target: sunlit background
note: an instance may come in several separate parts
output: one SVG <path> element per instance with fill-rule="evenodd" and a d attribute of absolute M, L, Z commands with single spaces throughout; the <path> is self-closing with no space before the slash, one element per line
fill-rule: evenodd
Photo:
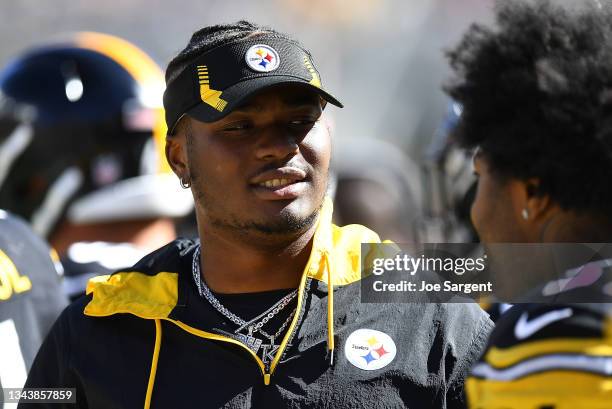
<path fill-rule="evenodd" d="M 334 123 L 334 152 L 332 162 L 336 177 L 331 184 L 337 187 L 335 221 L 340 224 L 359 223 L 368 225 L 385 237 L 401 241 L 427 240 L 466 241 L 469 236 L 449 234 L 456 223 L 448 221 L 448 213 L 456 212 L 456 205 L 446 199 L 448 187 L 461 186 L 461 198 L 467 190 L 454 180 L 438 180 L 438 170 L 424 169 L 433 136 L 446 126 L 444 120 L 450 104 L 440 88 L 450 75 L 444 51 L 457 43 L 462 32 L 474 21 L 490 22 L 494 0 L 268 0 L 261 1 L 195 0 L 170 1 L 156 0 L 114 0 L 96 1 L 74 0 L 21 0 L 0 2 L 0 65 L 4 66 L 11 58 L 26 49 L 76 31 L 95 31 L 116 35 L 134 43 L 152 56 L 163 68 L 185 46 L 193 32 L 204 26 L 246 19 L 293 35 L 311 50 L 325 86 L 345 104 L 344 110 L 330 107 L 328 111 Z M 449 171 L 463 177 L 464 160 Z M 429 231 L 418 239 L 415 235 L 418 229 Z M 187 229 L 184 234 L 193 234 L 194 230 Z M 445 178 L 450 169 L 442 169 Z"/>
<path fill-rule="evenodd" d="M 443 49 L 455 44 L 461 32 L 475 19 L 486 21 L 491 13 L 492 0 L 268 0 L 261 1 L 229 0 L 191 0 L 175 1 L 153 0 L 107 0 L 101 1 L 69 0 L 20 0 L 0 2 L 0 65 L 4 66 L 10 58 L 27 47 L 38 44 L 65 32 L 91 30 L 114 34 L 127 39 L 144 49 L 163 67 L 187 42 L 192 32 L 203 26 L 245 19 L 270 26 L 293 35 L 312 51 L 324 82 L 345 104 L 345 110 L 335 110 L 337 140 L 360 137 L 376 137 L 396 142 L 411 156 L 418 160 L 420 147 L 428 140 L 444 112 L 446 104 L 440 86 L 448 72 Z"/>

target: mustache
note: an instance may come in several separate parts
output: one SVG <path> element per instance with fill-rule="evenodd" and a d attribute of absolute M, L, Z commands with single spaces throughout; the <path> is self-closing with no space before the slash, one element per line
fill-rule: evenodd
<path fill-rule="evenodd" d="M 308 175 L 311 174 L 311 170 L 310 166 L 304 163 L 301 163 L 297 161 L 287 161 L 289 162 L 284 162 L 270 163 L 264 166 L 257 171 L 251 175 L 249 179 L 255 178 L 260 175 L 266 172 L 288 167 L 298 169 L 302 171 Z"/>

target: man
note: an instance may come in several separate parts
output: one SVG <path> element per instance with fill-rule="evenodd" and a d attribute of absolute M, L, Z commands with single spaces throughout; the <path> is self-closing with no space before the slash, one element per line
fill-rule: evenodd
<path fill-rule="evenodd" d="M 330 134 L 321 113 L 326 104 L 342 105 L 323 88 L 311 56 L 299 43 L 273 30 L 244 22 L 203 28 L 194 34 L 186 48 L 167 66 L 164 103 L 168 128 L 166 155 L 181 184 L 194 193 L 200 241 L 179 240 L 151 254 L 130 269 L 89 282 L 88 295 L 67 309 L 46 341 L 29 376 L 28 386 L 75 386 L 79 407 L 183 407 L 380 407 L 447 408 L 462 407 L 463 373 L 477 355 L 492 324 L 476 305 L 368 305 L 359 303 L 360 243 L 381 241 L 375 233 L 358 224 L 341 228 L 331 224 L 331 201 L 325 197 L 330 157 Z"/>
<path fill-rule="evenodd" d="M 61 264 L 52 260 L 51 251 L 47 244 L 32 232 L 30 228 L 20 219 L 0 209 L 0 392 L 4 388 L 21 388 L 25 383 L 27 373 L 42 342 L 52 325 L 68 302 L 61 291 L 60 282 Z M 3 407 L 2 402 L 12 397 L 0 395 L 0 408 L 15 407 L 7 402 Z"/>
<path fill-rule="evenodd" d="M 554 243 L 573 252 L 581 247 L 570 243 L 612 243 L 612 93 L 612 11 L 609 4 L 593 4 L 585 9 L 570 11 L 544 1 L 536 5 L 514 1 L 498 3 L 496 30 L 479 25 L 472 26 L 449 58 L 458 78 L 447 90 L 464 108 L 456 136 L 465 147 L 478 147 L 473 166 L 480 180 L 470 216 L 483 243 L 491 248 L 497 243 Z M 500 278 L 509 286 L 536 278 L 526 296 L 538 296 L 550 302 L 543 304 L 519 304 L 502 314 L 480 361 L 473 369 L 468 384 L 468 398 L 471 408 L 608 408 L 612 399 L 612 333 L 609 328 L 612 315 L 611 259 L 596 252 L 584 265 L 572 265 L 559 277 L 534 275 L 534 265 L 548 260 L 532 259 L 524 271 L 512 271 Z M 603 249 L 610 245 L 591 245 Z"/>
<path fill-rule="evenodd" d="M 30 222 L 34 230 L 47 239 L 60 255 L 65 268 L 64 290 L 73 299 L 84 293 L 88 278 L 132 265 L 149 252 L 176 238 L 173 217 L 182 217 L 193 208 L 190 195 L 180 189 L 166 164 L 162 160 L 164 130 L 162 105 L 163 77 L 161 70 L 144 52 L 125 40 L 100 33 L 77 33 L 62 41 L 43 45 L 28 50 L 11 61 L 0 74 L 0 206 L 18 214 Z"/>

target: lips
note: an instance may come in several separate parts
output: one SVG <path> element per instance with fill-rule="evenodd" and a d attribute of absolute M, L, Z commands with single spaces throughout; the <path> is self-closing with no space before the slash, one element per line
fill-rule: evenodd
<path fill-rule="evenodd" d="M 268 180 L 264 182 L 259 183 L 258 186 L 263 187 L 271 188 L 276 187 L 283 187 L 290 184 L 295 182 L 290 179 L 282 178 L 281 179 L 275 178 L 277 179 Z"/>
<path fill-rule="evenodd" d="M 307 173 L 299 168 L 291 167 L 284 167 L 263 172 L 250 180 L 250 184 L 258 198 L 265 200 L 286 200 L 296 198 L 306 190 L 308 186 L 307 179 Z"/>
<path fill-rule="evenodd" d="M 250 184 L 256 185 L 265 184 L 266 182 L 278 180 L 285 180 L 286 183 L 290 183 L 300 181 L 305 179 L 307 175 L 306 172 L 301 169 L 294 167 L 281 167 L 283 168 L 274 169 L 262 172 L 250 180 Z"/>

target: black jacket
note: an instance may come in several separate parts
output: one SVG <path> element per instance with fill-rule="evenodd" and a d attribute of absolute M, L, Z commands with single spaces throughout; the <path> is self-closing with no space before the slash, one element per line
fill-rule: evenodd
<path fill-rule="evenodd" d="M 323 214 L 314 237 L 312 254 L 303 274 L 298 297 L 298 311 L 270 368 L 265 368 L 260 359 L 239 342 L 212 332 L 224 325 L 224 320 L 198 293 L 192 278 L 191 263 L 195 242 L 187 240 L 176 241 L 146 257 L 132 269 L 90 282 L 87 296 L 72 304 L 59 319 L 39 353 L 27 383 L 29 387 L 77 387 L 78 407 L 102 409 L 147 407 L 158 408 L 280 407 L 299 408 L 462 408 L 464 376 L 481 351 L 492 325 L 484 312 L 475 304 L 365 304 L 360 302 L 359 243 L 379 241 L 377 235 L 361 226 L 336 227 L 330 223 L 330 214 Z M 329 293 L 327 282 L 334 282 L 334 292 Z M 350 362 L 347 356 L 353 357 L 363 369 Z"/>

